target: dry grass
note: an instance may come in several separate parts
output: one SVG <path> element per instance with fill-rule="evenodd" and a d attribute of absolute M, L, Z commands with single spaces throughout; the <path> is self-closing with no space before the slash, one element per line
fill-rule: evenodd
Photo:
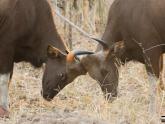
<path fill-rule="evenodd" d="M 37 115 L 40 117 L 39 120 L 43 117 L 42 114 L 47 114 L 45 115 L 50 116 L 53 112 L 57 114 L 61 111 L 65 114 L 65 112 L 77 112 L 83 115 L 102 120 L 108 120 L 110 124 L 149 124 L 151 120 L 149 117 L 148 108 L 149 103 L 148 94 L 148 85 L 147 76 L 145 71 L 144 66 L 138 63 L 130 62 L 125 66 L 120 69 L 120 76 L 119 95 L 116 101 L 112 103 L 108 103 L 103 97 L 101 90 L 98 84 L 87 75 L 86 76 L 82 76 L 78 78 L 72 83 L 62 90 L 58 96 L 54 98 L 54 100 L 50 103 L 43 100 L 40 94 L 41 85 L 42 69 L 37 69 L 32 68 L 29 64 L 25 63 L 17 64 L 15 65 L 14 76 L 10 87 L 11 113 L 11 118 L 3 123 L 10 124 L 23 123 L 22 118 L 30 123 L 26 123 L 29 124 L 33 122 L 33 117 Z M 158 118 L 154 118 L 154 124 L 158 124 Z"/>

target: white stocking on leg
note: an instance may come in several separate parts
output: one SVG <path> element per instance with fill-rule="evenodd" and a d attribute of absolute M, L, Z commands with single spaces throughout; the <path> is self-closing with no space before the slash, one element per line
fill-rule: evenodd
<path fill-rule="evenodd" d="M 8 73 L 6 74 L 0 74 L 0 117 L 8 117 L 9 116 L 9 112 L 7 111 L 9 107 L 8 96 L 8 84 L 10 76 L 10 74 Z"/>

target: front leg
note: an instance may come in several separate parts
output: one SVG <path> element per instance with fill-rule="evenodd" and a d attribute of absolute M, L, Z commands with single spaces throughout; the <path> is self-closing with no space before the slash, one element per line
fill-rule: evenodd
<path fill-rule="evenodd" d="M 0 117 L 8 117 L 9 115 L 8 109 L 9 109 L 8 94 L 8 84 L 10 77 L 10 73 L 5 73 L 7 74 L 0 74 Z"/>
<path fill-rule="evenodd" d="M 12 72 L 14 64 L 14 53 L 15 55 L 14 51 L 13 44 L 4 44 L 7 43 L 11 43 L 7 40 L 1 40 L 1 43 L 4 45 L 0 45 L 0 117 L 8 117 L 9 115 L 8 108 L 9 110 L 8 94 L 8 85 L 10 77 L 10 73 Z M 0 39 L 4 39 L 6 38 L 2 38 Z"/>

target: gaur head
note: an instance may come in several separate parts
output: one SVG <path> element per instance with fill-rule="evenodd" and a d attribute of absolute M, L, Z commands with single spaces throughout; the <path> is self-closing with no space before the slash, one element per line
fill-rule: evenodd
<path fill-rule="evenodd" d="M 107 93 L 108 97 L 108 98 L 117 96 L 118 76 L 118 72 L 115 63 L 115 52 L 114 50 L 118 47 L 114 46 L 113 48 L 109 49 L 104 49 L 94 53 L 93 52 L 79 51 L 75 51 L 63 53 L 58 49 L 52 46 L 49 46 L 47 51 L 48 57 L 44 74 L 43 78 L 42 87 L 43 91 L 42 94 L 45 99 L 49 101 L 53 99 L 67 84 L 71 83 L 74 79 L 80 75 L 85 75 L 87 72 L 94 79 L 98 81 L 104 93 Z"/>

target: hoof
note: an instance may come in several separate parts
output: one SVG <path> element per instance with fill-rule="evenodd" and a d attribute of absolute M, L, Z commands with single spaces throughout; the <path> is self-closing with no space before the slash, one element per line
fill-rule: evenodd
<path fill-rule="evenodd" d="M 0 107 L 0 118 L 9 118 L 9 112 L 1 106 Z"/>

